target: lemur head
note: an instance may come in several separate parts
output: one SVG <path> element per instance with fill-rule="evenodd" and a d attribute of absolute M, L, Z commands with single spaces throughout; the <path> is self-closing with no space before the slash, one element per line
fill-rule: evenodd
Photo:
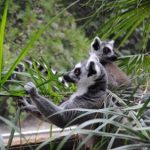
<path fill-rule="evenodd" d="M 101 63 L 106 62 L 114 61 L 118 58 L 117 57 L 114 51 L 114 42 L 113 40 L 109 41 L 102 41 L 98 38 L 100 37 L 95 37 L 91 44 L 90 51 L 90 55 L 94 53 L 99 57 Z"/>
<path fill-rule="evenodd" d="M 100 77 L 102 69 L 101 71 L 101 63 L 100 65 L 98 57 L 94 54 L 93 54 L 91 55 L 90 55 L 89 59 L 81 62 L 76 65 L 75 66 L 73 69 L 64 75 L 64 80 L 68 82 L 75 83 L 80 86 L 81 85 L 85 86 L 92 85 L 95 81 L 96 80 Z"/>

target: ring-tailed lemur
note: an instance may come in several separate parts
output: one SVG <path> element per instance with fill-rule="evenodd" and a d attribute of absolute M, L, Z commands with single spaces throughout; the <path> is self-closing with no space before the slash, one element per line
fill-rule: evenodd
<path fill-rule="evenodd" d="M 95 37 L 91 44 L 89 55 L 90 53 L 90 55 L 94 53 L 99 57 L 102 64 L 105 68 L 108 76 L 108 89 L 119 88 L 117 87 L 124 86 L 128 86 L 130 83 L 130 81 L 128 77 L 114 62 L 117 58 L 116 54 L 114 50 L 114 42 L 113 40 L 109 41 L 102 41 L 98 38 L 100 37 Z M 15 72 L 23 72 L 25 71 L 25 67 L 24 63 L 21 63 L 16 67 Z M 43 67 L 40 63 L 36 61 L 36 65 L 40 72 L 47 74 L 47 71 L 44 66 Z M 33 64 L 32 61 L 28 60 L 25 60 L 25 63 L 30 67 L 28 68 L 33 68 Z M 16 79 L 16 73 L 14 73 L 12 77 L 12 79 Z M 55 75 L 56 71 L 52 69 L 52 71 Z M 60 80 L 62 82 L 64 82 L 61 77 Z M 65 81 L 65 85 L 68 86 L 66 82 Z"/>
<path fill-rule="evenodd" d="M 89 53 L 90 55 L 94 53 L 99 57 L 100 61 L 105 68 L 108 76 L 108 89 L 119 88 L 117 87 L 124 86 L 128 86 L 130 83 L 130 81 L 128 77 L 113 61 L 114 61 L 118 58 L 117 57 L 114 51 L 114 42 L 113 40 L 109 41 L 102 41 L 98 38 L 100 37 L 95 37 L 91 44 L 90 50 Z"/>
<path fill-rule="evenodd" d="M 35 68 L 34 67 L 34 63 L 35 64 L 37 68 L 41 73 L 48 74 L 47 67 L 45 64 L 42 64 L 36 60 L 33 60 L 33 61 L 29 59 L 25 59 L 24 61 L 20 62 L 14 70 L 14 72 L 11 77 L 11 79 L 17 79 L 17 73 L 23 72 L 27 72 L 27 70 L 26 66 L 31 69 Z M 52 73 L 55 74 L 57 73 L 57 71 L 51 68 Z"/>
<path fill-rule="evenodd" d="M 107 79 L 107 75 L 104 68 L 99 61 L 98 57 L 97 56 L 93 54 L 86 60 L 76 65 L 73 70 L 70 71 L 64 75 L 64 79 L 68 82 L 76 83 L 77 87 L 77 92 L 72 95 L 69 100 L 68 100 L 64 102 L 60 105 L 59 106 L 55 105 L 52 101 L 45 98 L 40 95 L 39 94 L 35 86 L 32 82 L 30 82 L 25 85 L 25 89 L 30 96 L 35 105 L 31 105 L 26 102 L 28 101 L 24 101 L 24 108 L 30 112 L 35 115 L 37 115 L 37 111 L 39 116 L 42 115 L 46 122 L 47 121 L 54 124 L 59 127 L 63 128 L 67 126 L 70 121 L 72 123 L 68 125 L 70 125 L 79 124 L 83 122 L 94 118 L 96 114 L 93 114 L 85 116 L 74 121 L 72 120 L 79 116 L 85 112 L 77 110 L 70 110 L 69 112 L 69 109 L 81 108 L 92 109 L 100 109 L 103 105 L 104 100 L 105 101 L 106 97 Z"/>
<path fill-rule="evenodd" d="M 41 73 L 46 76 L 48 76 L 48 70 L 51 70 L 52 74 L 55 75 L 59 73 L 54 69 L 52 68 L 48 68 L 43 62 L 43 64 L 39 62 L 36 60 L 33 61 L 28 59 L 23 60 L 25 61 L 20 62 L 14 70 L 14 71 L 11 76 L 10 75 L 9 81 L 16 80 L 20 80 L 20 76 L 17 75 L 20 73 L 28 72 L 28 69 L 27 68 L 34 70 L 34 68 L 36 65 L 37 70 Z M 59 76 L 58 79 L 59 82 L 62 83 L 67 87 L 69 86 L 67 82 L 64 81 L 66 80 L 63 80 L 62 76 Z M 35 66 L 34 65 L 35 63 Z"/>

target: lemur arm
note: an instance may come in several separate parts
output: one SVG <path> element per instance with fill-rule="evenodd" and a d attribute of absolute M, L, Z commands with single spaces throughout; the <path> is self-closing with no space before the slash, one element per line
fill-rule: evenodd
<path fill-rule="evenodd" d="M 66 127 L 67 124 L 76 117 L 77 113 L 72 113 L 72 111 L 65 112 L 61 112 L 64 110 L 64 107 L 58 106 L 54 104 L 54 103 L 47 99 L 39 95 L 34 84 L 31 82 L 30 82 L 25 85 L 26 92 L 27 91 L 29 93 L 32 99 L 37 107 L 39 111 L 44 117 L 47 121 L 54 124 L 59 127 L 63 128 Z M 69 107 L 70 109 L 70 104 Z M 73 109 L 73 104 L 72 107 Z"/>

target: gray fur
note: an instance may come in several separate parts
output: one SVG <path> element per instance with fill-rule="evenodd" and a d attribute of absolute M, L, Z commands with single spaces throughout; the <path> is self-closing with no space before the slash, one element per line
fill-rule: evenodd
<path fill-rule="evenodd" d="M 26 91 L 28 92 L 36 106 L 38 111 L 42 114 L 41 115 L 45 117 L 47 121 L 54 124 L 59 127 L 63 128 L 67 126 L 68 123 L 85 112 L 77 110 L 68 110 L 71 109 L 81 108 L 90 109 L 98 109 L 102 108 L 104 100 L 105 100 L 106 96 L 107 80 L 107 76 L 103 67 L 95 57 L 97 57 L 92 55 L 89 59 L 80 63 L 72 70 L 65 75 L 77 84 L 77 92 L 72 95 L 69 100 L 65 101 L 65 102 L 58 106 L 54 104 L 51 100 L 47 99 L 39 94 L 35 86 L 32 82 L 27 83 L 25 86 Z M 94 118 L 96 114 L 91 114 L 93 115 L 88 115 L 76 120 L 70 124 L 68 125 L 72 125 L 79 124 L 83 122 Z M 74 75 L 74 70 L 75 72 L 76 67 L 80 67 L 81 71 L 80 75 L 78 77 Z M 88 77 L 88 74 L 92 66 L 93 68 L 91 69 L 95 69 L 96 73 Z M 94 67 L 93 65 L 91 66 L 94 62 Z"/>
<path fill-rule="evenodd" d="M 94 53 L 98 56 L 99 59 L 102 64 L 105 63 L 115 61 L 117 58 L 116 54 L 114 50 L 114 41 L 112 40 L 109 41 L 109 40 L 102 41 L 98 38 L 100 37 L 95 37 L 91 44 L 91 45 L 89 53 L 90 55 Z"/>
<path fill-rule="evenodd" d="M 90 50 L 89 54 L 91 55 L 96 54 L 100 61 L 104 67 L 107 73 L 108 79 L 108 89 L 112 89 L 121 87 L 122 86 L 129 86 L 130 84 L 130 80 L 128 76 L 112 61 L 114 61 L 118 58 L 117 57 L 114 51 L 114 41 L 102 41 L 98 38 L 100 37 L 95 37 L 91 44 Z M 107 49 L 107 54 L 106 52 Z"/>

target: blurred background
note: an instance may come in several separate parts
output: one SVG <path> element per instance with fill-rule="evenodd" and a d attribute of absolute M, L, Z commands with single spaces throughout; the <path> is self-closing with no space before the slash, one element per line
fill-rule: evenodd
<path fill-rule="evenodd" d="M 115 50 L 119 55 L 118 65 L 131 77 L 133 78 L 136 85 L 140 85 L 143 90 L 149 85 L 150 61 L 149 55 L 150 49 L 150 1 L 146 0 L 134 0 L 130 1 L 126 0 L 113 1 L 109 0 L 79 0 L 75 1 L 71 0 L 21 0 L 22 1 L 14 0 L 9 1 L 9 7 L 6 22 L 5 32 L 3 46 L 3 62 L 1 59 L 2 71 L 11 73 L 5 78 L 5 73 L 2 79 L 8 80 L 18 63 L 26 59 L 35 59 L 37 60 L 44 59 L 49 67 L 51 66 L 58 71 L 63 72 L 67 70 L 81 60 L 87 57 L 90 44 L 95 36 L 99 36 L 101 40 L 111 39 L 115 40 Z M 16 102 L 11 99 L 13 99 L 10 93 L 2 85 L 1 91 L 0 106 L 4 106 L 0 110 L 0 114 L 7 118 L 12 119 L 16 111 Z M 0 0 L 0 19 L 2 24 L 4 19 L 3 15 L 7 5 L 5 0 Z M 21 57 L 18 56 L 27 48 L 29 41 L 30 45 L 28 51 Z M 54 96 L 56 96 L 57 100 L 63 97 L 57 95 L 53 92 Z M 15 87 L 9 84 L 9 89 L 13 89 Z M 28 79 L 20 78 L 25 83 Z M 7 97 L 3 96 L 5 91 L 7 91 Z M 40 33 L 39 39 L 35 37 Z M 75 88 L 73 87 L 69 90 L 73 91 Z M 18 89 L 15 85 L 16 90 Z M 12 70 L 10 71 L 11 66 Z M 17 62 L 17 58 L 19 58 Z"/>

